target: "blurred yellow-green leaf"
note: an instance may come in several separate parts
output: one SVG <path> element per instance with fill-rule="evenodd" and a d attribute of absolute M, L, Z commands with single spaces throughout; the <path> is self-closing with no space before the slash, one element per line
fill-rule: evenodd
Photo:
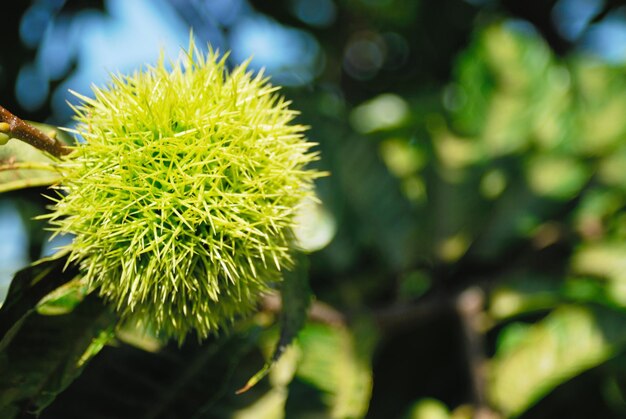
<path fill-rule="evenodd" d="M 490 397 L 495 406 L 509 416 L 517 416 L 539 400 L 557 386 L 585 370 L 606 361 L 615 351 L 615 344 L 624 342 L 615 341 L 613 336 L 605 336 L 603 328 L 598 322 L 598 314 L 583 306 L 566 305 L 558 308 L 542 321 L 529 325 L 512 324 L 504 329 L 500 338 L 501 343 L 495 356 L 490 363 L 490 375 L 489 389 Z"/>
<path fill-rule="evenodd" d="M 426 398 L 428 399 L 422 399 L 416 402 L 411 408 L 406 417 L 408 419 L 448 419 L 451 417 L 448 409 L 444 403 L 436 399 Z"/>
<path fill-rule="evenodd" d="M 367 411 L 372 384 L 371 359 L 373 347 L 376 337 L 375 333 L 369 326 L 363 325 L 355 331 L 329 325 L 309 323 L 302 331 L 299 336 L 299 347 L 302 353 L 296 374 L 300 379 L 311 384 L 323 392 L 323 399 L 329 410 L 331 418 L 351 418 L 363 417 Z"/>
<path fill-rule="evenodd" d="M 43 186 L 52 184 L 60 178 L 60 174 L 55 169 L 54 162 L 52 158 L 41 151 L 17 139 L 11 139 L 5 144 L 0 147 L 0 192 L 35 186 Z M 28 122 L 45 133 L 53 136 L 66 144 L 72 144 L 73 140 L 67 133 L 59 129 L 45 124 L 33 122 Z"/>

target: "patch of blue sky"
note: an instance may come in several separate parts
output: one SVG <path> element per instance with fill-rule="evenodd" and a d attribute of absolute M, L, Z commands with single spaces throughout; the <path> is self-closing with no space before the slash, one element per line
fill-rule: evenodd
<path fill-rule="evenodd" d="M 62 119 L 69 119 L 71 112 L 65 101 L 77 102 L 68 92 L 68 88 L 89 96 L 91 84 L 102 85 L 108 80 L 110 73 L 129 73 L 146 65 L 156 63 L 161 52 L 167 57 L 177 57 L 181 47 L 187 47 L 189 30 L 163 0 L 107 0 L 105 4 L 109 16 L 93 11 L 85 11 L 68 23 L 74 28 L 64 29 L 68 36 L 67 42 L 74 47 L 77 68 L 59 87 L 53 95 L 52 104 L 54 111 Z M 47 50 L 42 51 L 42 55 L 50 54 L 51 50 L 59 52 L 58 44 L 51 40 L 46 44 Z"/>
<path fill-rule="evenodd" d="M 626 8 L 622 8 L 610 14 L 600 22 L 591 25 L 584 36 L 581 41 L 581 48 L 585 51 L 590 52 L 611 63 L 626 63 Z"/>
<path fill-rule="evenodd" d="M 574 41 L 582 35 L 591 21 L 602 9 L 604 5 L 604 0 L 559 0 L 552 10 L 552 19 L 556 28 L 563 37 L 570 41 Z"/>
<path fill-rule="evenodd" d="M 28 241 L 25 229 L 20 216 L 15 206 L 8 202 L 2 202 L 0 205 L 0 232 L 2 235 L 2 240 L 0 240 L 0 301 L 4 301 L 11 280 L 16 272 L 24 267 L 28 262 L 27 247 L 28 249 Z"/>
<path fill-rule="evenodd" d="M 272 83 L 294 86 L 307 84 L 311 82 L 319 69 L 320 49 L 319 45 L 313 36 L 308 32 L 293 28 L 288 28 L 265 16 L 257 14 L 253 14 L 241 19 L 231 28 L 230 43 L 232 50 L 232 58 L 237 62 L 241 62 L 252 56 L 251 68 L 256 69 L 265 68 L 266 72 L 272 77 Z"/>

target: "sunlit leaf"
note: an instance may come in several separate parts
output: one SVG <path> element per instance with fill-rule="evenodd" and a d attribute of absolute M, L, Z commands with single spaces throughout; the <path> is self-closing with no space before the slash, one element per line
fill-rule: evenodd
<path fill-rule="evenodd" d="M 532 289 L 515 287 L 516 284 L 506 284 L 498 287 L 491 293 L 490 313 L 496 320 L 504 319 L 521 314 L 552 308 L 559 303 L 559 289 L 555 287 L 540 289 Z M 539 277 L 539 283 L 548 279 Z"/>
<path fill-rule="evenodd" d="M 351 330 L 341 327 L 310 323 L 302 331 L 299 337 L 299 346 L 302 352 L 302 358 L 297 371 L 297 376 L 304 381 L 311 384 L 324 393 L 322 397 L 329 409 L 331 418 L 354 418 L 363 417 L 367 411 L 372 388 L 371 358 L 376 335 L 368 325 L 362 325 Z"/>
<path fill-rule="evenodd" d="M 42 151 L 37 149 L 26 143 L 16 139 L 10 139 L 7 144 L 0 146 L 0 192 L 34 186 L 43 186 L 52 184 L 59 180 L 60 176 L 54 165 L 54 160 L 47 155 Z M 33 125 L 49 135 L 53 135 L 65 144 L 72 144 L 73 140 L 68 134 L 54 127 L 44 124 L 29 122 Z"/>
<path fill-rule="evenodd" d="M 605 361 L 614 354 L 617 349 L 625 343 L 626 336 L 618 330 L 626 325 L 621 314 L 587 308 L 582 306 L 562 306 L 538 323 L 521 327 L 518 323 L 508 326 L 502 333 L 498 350 L 490 365 L 490 376 L 489 391 L 491 400 L 498 409 L 511 416 L 517 416 L 536 403 L 556 387 L 580 373 Z"/>
<path fill-rule="evenodd" d="M 406 418 L 409 419 L 449 419 L 451 416 L 449 411 L 446 405 L 437 399 L 426 398 L 428 399 L 422 399 L 416 402 L 411 408 Z"/>
<path fill-rule="evenodd" d="M 570 158 L 545 155 L 541 155 L 531 158 L 528 163 L 527 170 L 528 181 L 531 188 L 535 193 L 549 197 L 559 199 L 571 199 L 582 187 L 589 176 L 589 169 L 582 163 Z"/>
<path fill-rule="evenodd" d="M 406 140 L 398 138 L 390 138 L 385 140 L 380 144 L 379 151 L 382 158 L 391 173 L 398 177 L 403 178 L 414 174 L 426 164 L 426 158 L 423 152 L 418 148 L 413 146 Z"/>
<path fill-rule="evenodd" d="M 75 279 L 61 286 L 42 299 L 37 307 L 37 312 L 44 315 L 56 315 L 69 313 L 83 300 L 87 293 L 87 286 L 79 279 Z"/>
<path fill-rule="evenodd" d="M 626 244 L 621 241 L 614 241 L 612 242 L 590 243 L 579 248 L 572 258 L 572 268 L 575 273 L 583 275 L 591 275 L 597 278 L 596 283 L 604 285 L 606 294 L 615 302 L 626 307 Z"/>
<path fill-rule="evenodd" d="M 354 109 L 350 117 L 351 122 L 356 131 L 363 133 L 368 133 L 380 130 L 386 130 L 396 128 L 408 120 L 409 112 L 408 105 L 404 99 L 399 96 L 391 94 L 383 94 L 361 105 Z"/>

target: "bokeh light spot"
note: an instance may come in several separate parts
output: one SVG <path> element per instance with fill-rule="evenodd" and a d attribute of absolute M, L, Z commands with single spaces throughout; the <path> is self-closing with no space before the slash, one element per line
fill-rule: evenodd
<path fill-rule="evenodd" d="M 470 244 L 468 237 L 463 233 L 459 233 L 442 240 L 437 247 L 437 253 L 440 259 L 446 262 L 453 262 L 459 259 L 467 250 Z"/>
<path fill-rule="evenodd" d="M 401 97 L 394 94 L 383 94 L 362 104 L 353 110 L 350 116 L 350 122 L 356 130 L 362 133 L 368 133 L 380 130 L 385 130 L 395 128 L 399 126 L 407 120 L 409 116 L 409 104 Z"/>
<path fill-rule="evenodd" d="M 582 187 L 588 177 L 588 172 L 583 164 L 571 158 L 558 156 L 536 156 L 529 160 L 526 170 L 528 181 L 530 187 L 536 194 L 556 199 L 568 199 L 573 197 Z"/>
<path fill-rule="evenodd" d="M 506 177 L 504 173 L 500 170 L 495 169 L 487 172 L 483 177 L 480 184 L 480 190 L 483 196 L 489 199 L 494 199 L 501 195 L 505 188 L 507 183 Z"/>
<path fill-rule="evenodd" d="M 24 13 L 20 22 L 19 31 L 22 42 L 27 46 L 34 49 L 42 39 L 52 17 L 51 11 L 47 8 L 37 5 L 33 5 Z"/>
<path fill-rule="evenodd" d="M 295 16 L 308 25 L 316 27 L 326 27 L 332 24 L 336 17 L 336 6 L 332 0 L 317 0 L 313 1 L 309 0 L 293 0 L 292 5 L 292 9 Z"/>
<path fill-rule="evenodd" d="M 382 67 L 386 57 L 386 50 L 385 45 L 381 38 L 378 34 L 369 32 L 362 32 L 354 35 L 349 41 L 344 54 L 344 69 L 350 76 L 358 80 L 368 80 L 374 77 Z"/>
<path fill-rule="evenodd" d="M 294 229 L 297 245 L 300 249 L 306 252 L 311 252 L 319 250 L 327 246 L 336 234 L 337 228 L 336 222 L 333 216 L 326 210 L 322 204 L 309 198 L 304 201 L 296 215 L 296 228 Z"/>
<path fill-rule="evenodd" d="M 380 145 L 380 153 L 383 160 L 391 173 L 398 177 L 403 177 L 408 176 L 418 171 L 426 162 L 426 157 L 416 148 L 403 139 L 391 138 L 383 141 Z"/>

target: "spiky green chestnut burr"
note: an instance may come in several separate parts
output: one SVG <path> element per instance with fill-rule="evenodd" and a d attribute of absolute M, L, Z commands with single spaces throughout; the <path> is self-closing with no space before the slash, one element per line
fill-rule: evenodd
<path fill-rule="evenodd" d="M 88 284 L 114 305 L 124 319 L 150 325 L 162 335 L 182 340 L 192 329 L 202 338 L 253 310 L 260 294 L 281 280 L 281 270 L 291 265 L 290 250 L 294 213 L 302 200 L 313 195 L 313 180 L 321 174 L 306 167 L 316 156 L 302 134 L 306 127 L 292 123 L 296 114 L 261 74 L 255 76 L 242 65 L 229 73 L 225 67 L 225 57 L 213 52 L 203 55 L 192 45 L 168 70 L 164 62 L 129 76 L 114 76 L 106 88 L 94 88 L 94 99 L 78 95 L 82 102 L 75 110 L 78 124 L 74 132 L 84 139 L 61 163 L 63 191 L 57 199 L 49 219 L 56 234 L 70 233 L 75 237 L 69 248 L 72 260 L 78 262 Z"/>

